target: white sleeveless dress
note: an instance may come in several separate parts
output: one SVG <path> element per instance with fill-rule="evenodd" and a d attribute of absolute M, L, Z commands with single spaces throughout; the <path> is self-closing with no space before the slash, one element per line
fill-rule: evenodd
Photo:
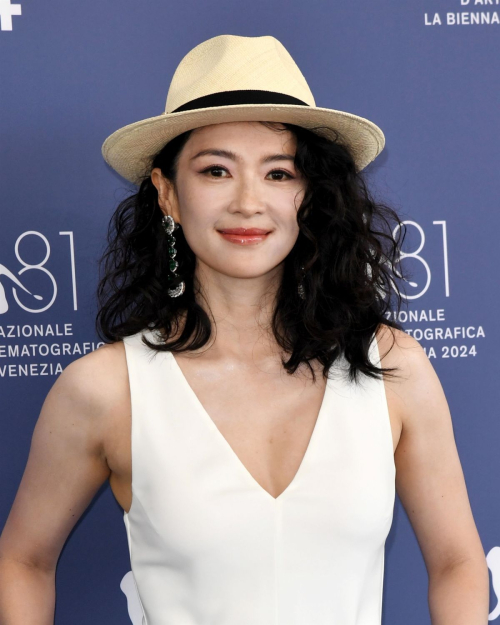
<path fill-rule="evenodd" d="M 362 387 L 349 382 L 345 376 L 329 380 L 316 424 L 302 463 L 291 484 L 275 499 L 252 477 L 198 400 L 171 352 L 154 352 L 141 343 L 141 333 L 124 339 L 131 391 L 132 505 L 124 517 L 133 575 L 143 613 L 143 625 L 381 625 L 385 541 L 392 524 L 395 495 L 395 468 L 390 420 L 383 382 L 363 376 Z M 370 361 L 380 364 L 377 340 L 371 341 Z M 336 362 L 331 369 L 340 371 L 343 360 Z"/>

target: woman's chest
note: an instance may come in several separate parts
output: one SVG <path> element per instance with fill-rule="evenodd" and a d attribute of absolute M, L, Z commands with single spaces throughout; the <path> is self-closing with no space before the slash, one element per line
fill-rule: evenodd
<path fill-rule="evenodd" d="M 261 371 L 251 373 L 237 370 L 205 368 L 194 360 L 177 356 L 171 363 L 173 370 L 169 388 L 181 401 L 176 402 L 177 412 L 186 412 L 186 432 L 179 431 L 183 426 L 178 414 L 169 416 L 169 405 L 167 400 L 161 417 L 166 423 L 152 419 L 158 436 L 180 437 L 180 441 L 164 440 L 165 451 L 179 443 L 189 446 L 182 436 L 194 429 L 209 435 L 205 441 L 213 446 L 212 451 L 237 475 L 244 476 L 256 489 L 275 501 L 292 486 L 303 465 L 307 466 L 308 456 L 321 453 L 339 443 L 338 436 L 358 436 L 364 439 L 363 425 L 369 428 L 374 425 L 359 415 L 357 425 L 345 431 L 349 409 L 370 411 L 370 397 L 340 398 L 336 396 L 337 387 L 329 381 L 329 389 L 318 367 L 315 384 L 309 376 L 290 376 L 282 371 L 277 374 Z M 129 414 L 112 428 L 112 439 L 107 442 L 107 457 L 111 470 L 110 485 L 117 500 L 126 512 L 131 507 L 133 462 L 132 453 L 133 418 L 144 421 L 147 415 Z M 383 433 L 385 427 L 390 431 L 393 454 L 401 433 L 401 421 L 388 400 L 388 424 L 377 424 Z M 179 426 L 169 430 L 167 422 L 170 417 Z M 336 423 L 340 424 L 339 431 L 335 432 Z M 363 405 L 355 407 L 353 401 Z M 378 420 L 385 418 L 379 413 Z M 377 410 L 383 410 L 379 403 Z"/>

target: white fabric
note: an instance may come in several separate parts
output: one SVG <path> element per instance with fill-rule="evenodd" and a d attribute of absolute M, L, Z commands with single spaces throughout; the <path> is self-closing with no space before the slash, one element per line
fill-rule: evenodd
<path fill-rule="evenodd" d="M 124 339 L 131 390 L 132 412 L 132 506 L 124 516 L 132 568 L 144 614 L 143 625 L 381 625 L 385 540 L 392 524 L 395 493 L 395 469 L 390 422 L 383 382 L 364 376 L 361 387 L 338 375 L 327 383 L 324 399 L 307 452 L 291 485 L 275 500 L 249 473 L 201 405 L 171 352 L 155 353 L 143 345 L 140 334 Z M 378 344 L 373 340 L 370 350 L 372 362 L 379 364 Z M 341 360 L 331 368 L 340 374 Z"/>

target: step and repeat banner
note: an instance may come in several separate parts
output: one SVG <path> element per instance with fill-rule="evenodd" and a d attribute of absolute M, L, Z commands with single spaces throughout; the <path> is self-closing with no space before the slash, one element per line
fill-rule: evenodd
<path fill-rule="evenodd" d="M 232 0 L 221 3 L 116 0 L 75 3 L 58 0 L 0 0 L 0 399 L 0 528 L 4 525 L 22 476 L 33 431 L 43 400 L 57 377 L 70 362 L 101 346 L 94 329 L 97 262 L 103 249 L 108 221 L 118 202 L 136 189 L 106 166 L 100 152 L 102 141 L 119 126 L 162 113 L 171 77 L 182 57 L 197 44 L 221 33 L 249 36 L 274 35 L 289 50 L 309 83 L 318 105 L 351 112 L 376 122 L 386 134 L 386 148 L 365 173 L 375 194 L 398 210 L 407 230 L 402 261 L 411 276 L 400 321 L 425 349 L 443 385 L 452 413 L 455 435 L 475 519 L 491 572 L 490 621 L 500 623 L 500 498 L 499 350 L 500 146 L 500 0 L 371 0 L 316 2 L 254 0 L 250 3 Z M 58 564 L 56 624 L 140 625 L 122 513 L 107 484 L 102 487 L 68 539 Z M 383 623 L 429 624 L 426 567 L 404 508 L 396 497 L 393 523 L 386 545 Z"/>

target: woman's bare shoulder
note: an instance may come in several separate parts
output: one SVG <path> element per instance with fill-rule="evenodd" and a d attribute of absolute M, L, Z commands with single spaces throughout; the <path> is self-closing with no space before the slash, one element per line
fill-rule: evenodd
<path fill-rule="evenodd" d="M 123 341 L 108 343 L 91 352 L 72 361 L 62 372 L 49 393 L 49 399 L 59 396 L 74 415 L 81 415 L 78 423 L 82 431 L 92 429 L 93 436 L 98 438 L 101 447 L 105 447 L 106 440 L 111 432 L 128 418 L 130 411 L 130 394 L 126 356 Z"/>
<path fill-rule="evenodd" d="M 0 553 L 2 557 L 50 570 L 55 569 L 59 554 L 69 533 L 97 491 L 111 473 L 107 458 L 107 442 L 120 434 L 119 426 L 126 420 L 129 410 L 127 369 L 123 343 L 104 346 L 74 361 L 63 370 L 46 397 L 34 429 L 27 464 L 11 511 L 0 540 Z"/>
<path fill-rule="evenodd" d="M 404 331 L 385 324 L 381 324 L 378 329 L 376 335 L 381 362 L 383 367 L 398 367 L 397 376 L 401 379 L 408 379 L 412 371 L 415 367 L 424 366 L 426 369 L 430 363 L 424 349 L 418 341 Z"/>
<path fill-rule="evenodd" d="M 104 415 L 118 405 L 122 405 L 127 399 L 129 395 L 128 376 L 125 351 L 123 341 L 106 344 L 70 363 L 63 371 L 54 385 L 52 393 L 63 394 L 75 407 L 83 408 L 86 414 Z"/>
<path fill-rule="evenodd" d="M 104 344 L 97 349 L 84 355 L 70 363 L 64 371 L 70 370 L 74 373 L 88 372 L 94 370 L 100 373 L 106 373 L 106 369 L 110 366 L 117 366 L 123 375 L 126 371 L 126 359 L 123 341 L 118 341 L 113 343 Z"/>
<path fill-rule="evenodd" d="M 424 349 L 417 340 L 403 331 L 385 325 L 377 331 L 377 339 L 382 367 L 396 368 L 393 372 L 394 376 L 385 378 L 385 387 L 389 398 L 407 430 L 418 422 L 420 425 L 424 420 L 424 414 L 427 418 L 438 413 L 447 415 L 448 411 L 447 404 L 443 389 L 437 374 Z"/>
<path fill-rule="evenodd" d="M 381 328 L 379 334 L 380 354 L 384 366 L 398 366 L 397 379 L 385 381 L 389 401 L 402 423 L 402 430 L 395 454 L 397 492 L 414 530 L 424 558 L 427 570 L 431 576 L 441 575 L 443 571 L 449 571 L 456 563 L 469 559 L 480 559 L 483 553 L 471 511 L 466 486 L 454 435 L 452 417 L 442 385 L 424 349 L 414 338 L 399 330 Z"/>

